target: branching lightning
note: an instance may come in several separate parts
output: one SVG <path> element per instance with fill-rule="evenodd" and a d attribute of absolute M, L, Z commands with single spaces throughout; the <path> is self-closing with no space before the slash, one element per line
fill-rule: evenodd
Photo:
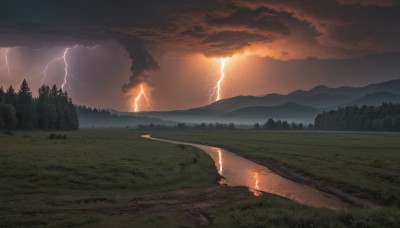
<path fill-rule="evenodd" d="M 140 110 L 140 104 L 139 104 L 142 98 L 144 98 L 144 99 L 149 107 L 151 108 L 150 104 L 150 100 L 147 96 L 144 89 L 143 84 L 144 83 L 140 84 L 140 89 L 139 94 L 135 97 L 134 104 L 134 112 L 139 112 Z"/>
<path fill-rule="evenodd" d="M 51 65 L 59 60 L 60 60 L 64 57 L 62 56 L 57 58 L 56 58 L 49 62 L 47 64 L 44 69 L 40 74 L 43 74 L 42 83 L 45 83 L 47 76 L 47 71 L 50 66 Z"/>
<path fill-rule="evenodd" d="M 43 75 L 42 82 L 43 83 L 45 83 L 47 76 L 47 72 L 50 66 L 55 63 L 62 60 L 62 61 L 64 64 L 64 71 L 63 82 L 61 86 L 61 89 L 65 90 L 64 89 L 66 85 L 70 86 L 70 84 L 68 82 L 68 77 L 72 77 L 76 79 L 78 79 L 70 73 L 69 72 L 69 67 L 67 59 L 68 58 L 68 54 L 70 50 L 75 48 L 79 46 L 77 45 L 73 46 L 75 47 L 69 48 L 65 48 L 62 55 L 53 59 L 49 62 L 46 65 L 42 72 L 39 73 Z M 85 47 L 89 49 L 94 49 L 99 45 L 96 45 L 92 47 Z"/>

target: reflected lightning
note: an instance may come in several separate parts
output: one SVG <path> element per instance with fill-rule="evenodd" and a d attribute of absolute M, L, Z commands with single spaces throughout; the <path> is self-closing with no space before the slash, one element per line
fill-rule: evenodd
<path fill-rule="evenodd" d="M 218 151 L 218 155 L 219 169 L 218 171 L 221 176 L 223 173 L 223 164 L 222 153 L 221 149 L 216 150 Z"/>
<path fill-rule="evenodd" d="M 262 195 L 262 191 L 261 193 L 259 185 L 260 178 L 259 180 L 259 175 L 256 171 L 254 179 L 255 182 L 254 183 L 254 190 L 253 194 L 256 196 L 260 196 Z"/>

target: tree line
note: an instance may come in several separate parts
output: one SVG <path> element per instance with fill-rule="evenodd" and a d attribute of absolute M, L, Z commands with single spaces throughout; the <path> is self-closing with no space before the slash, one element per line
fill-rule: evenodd
<path fill-rule="evenodd" d="M 303 130 L 305 129 L 302 123 L 297 124 L 293 122 L 289 123 L 285 121 L 270 119 L 262 125 L 258 123 L 254 124 L 253 127 L 251 125 L 246 127 L 246 126 L 237 127 L 234 123 L 225 124 L 221 123 L 212 123 L 190 124 L 180 123 L 173 125 L 168 125 L 146 124 L 148 125 L 141 124 L 135 129 L 140 131 L 163 130 L 196 130 L 219 131 L 232 131 L 240 129 L 253 130 Z M 311 129 L 314 127 L 310 124 L 307 129 Z"/>
<path fill-rule="evenodd" d="M 385 103 L 380 106 L 355 106 L 340 108 L 320 114 L 315 118 L 314 124 L 316 129 L 321 130 L 343 130 L 366 131 L 400 131 L 400 104 Z"/>
<path fill-rule="evenodd" d="M 146 124 L 148 125 L 141 124 L 137 126 L 136 130 L 140 131 L 159 130 L 212 130 L 225 131 L 229 131 L 236 130 L 236 126 L 232 123 L 228 124 L 216 123 L 211 123 L 191 124 L 180 123 L 173 125 L 156 124 L 150 123 L 152 124 Z"/>
<path fill-rule="evenodd" d="M 0 85 L 0 129 L 12 130 L 16 129 L 21 130 L 33 130 L 37 129 L 46 130 L 77 130 L 79 126 L 78 118 L 75 106 L 73 104 L 71 99 L 66 92 L 54 85 L 50 88 L 49 86 L 43 85 L 38 89 L 38 97 L 33 97 L 30 89 L 26 80 L 23 80 L 17 93 L 12 86 L 9 86 L 6 91 Z"/>
<path fill-rule="evenodd" d="M 293 122 L 289 124 L 287 121 L 278 120 L 276 121 L 270 118 L 263 124 L 262 125 L 258 123 L 254 124 L 253 129 L 254 130 L 303 130 L 305 129 L 303 124 L 301 123 L 296 124 L 296 123 Z M 312 125 L 309 125 L 308 128 L 311 129 L 313 128 Z"/>

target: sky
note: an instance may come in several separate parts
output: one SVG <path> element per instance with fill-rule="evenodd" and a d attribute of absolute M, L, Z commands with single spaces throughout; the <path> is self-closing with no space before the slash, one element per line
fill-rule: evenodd
<path fill-rule="evenodd" d="M 400 78 L 400 3 L 395 0 L 217 0 L 150 0 L 144 1 L 110 0 L 1 0 L 0 5 L 0 85 L 17 87 L 25 77 L 35 95 L 40 84 L 57 85 L 67 91 L 75 103 L 98 108 L 110 108 L 122 111 L 133 111 L 136 97 L 139 111 L 184 109 L 206 105 L 216 100 L 216 86 L 224 73 L 220 86 L 221 98 L 227 98 L 240 95 L 262 95 L 270 93 L 286 93 L 299 89 L 308 89 L 321 84 L 333 87 L 346 85 L 359 86 Z M 222 71 L 221 58 L 226 60 Z M 142 86 L 144 94 L 139 97 Z"/>

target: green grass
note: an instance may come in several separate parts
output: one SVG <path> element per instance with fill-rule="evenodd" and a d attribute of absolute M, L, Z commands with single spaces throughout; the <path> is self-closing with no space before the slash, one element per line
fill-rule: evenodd
<path fill-rule="evenodd" d="M 306 207 L 285 199 L 270 195 L 260 199 L 247 202 L 240 202 L 217 211 L 211 216 L 213 223 L 213 227 L 285 227 L 289 228 L 306 227 L 330 227 L 334 228 L 347 227 L 400 227 L 400 211 L 394 208 L 376 209 L 354 209 L 343 212 L 336 212 L 326 209 L 319 209 Z"/>
<path fill-rule="evenodd" d="M 126 130 L 87 130 L 75 132 L 60 132 L 68 138 L 61 140 L 48 140 L 49 132 L 18 132 L 13 135 L 0 134 L 0 218 L 14 215 L 33 216 L 57 211 L 61 213 L 65 210 L 91 210 L 95 208 L 107 208 L 120 207 L 126 204 L 125 198 L 130 198 L 178 188 L 216 184 L 218 177 L 213 161 L 204 152 L 192 147 L 182 146 L 142 139 L 139 134 Z"/>
<path fill-rule="evenodd" d="M 331 132 L 264 132 L 246 131 L 228 132 L 176 131 L 174 132 L 158 132 L 154 135 L 167 138 L 200 143 L 222 147 L 249 158 L 261 160 L 272 159 L 285 164 L 291 169 L 296 172 L 305 174 L 319 180 L 331 181 L 339 184 L 349 192 L 360 194 L 368 193 L 376 199 L 388 205 L 400 205 L 400 133 L 353 133 Z"/>

